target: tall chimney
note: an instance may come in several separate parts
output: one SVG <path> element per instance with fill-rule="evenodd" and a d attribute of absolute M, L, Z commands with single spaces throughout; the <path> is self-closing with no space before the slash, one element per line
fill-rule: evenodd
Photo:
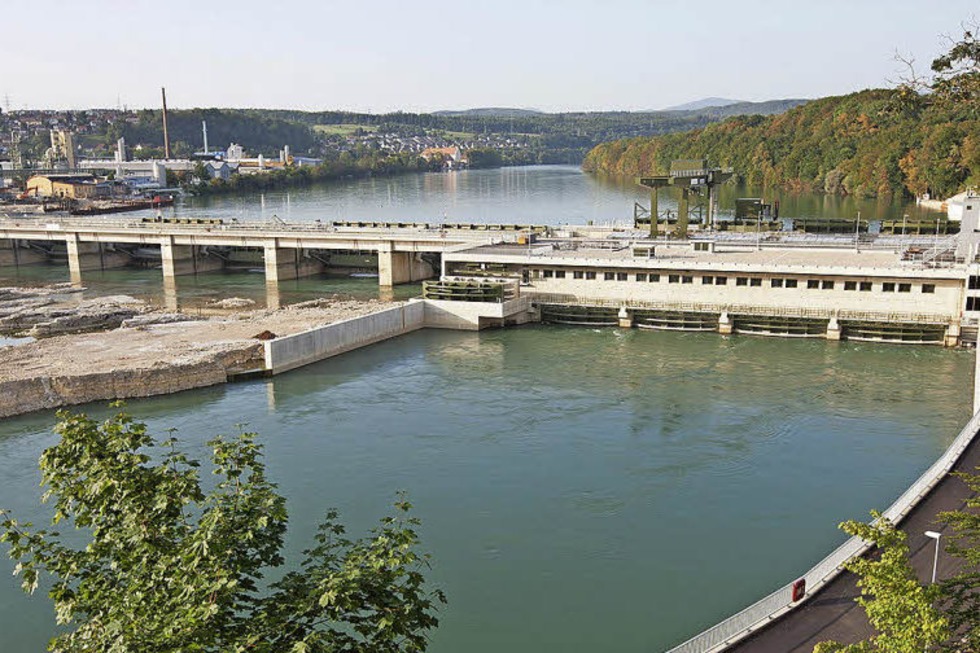
<path fill-rule="evenodd" d="M 162 104 L 163 130 L 165 154 L 165 159 L 169 160 L 171 157 L 171 151 L 168 130 L 166 96 L 165 88 L 161 88 L 162 94 Z"/>
<path fill-rule="evenodd" d="M 202 121 L 203 139 L 204 153 L 206 156 L 209 152 L 208 143 L 207 129 L 207 125 L 206 121 Z"/>

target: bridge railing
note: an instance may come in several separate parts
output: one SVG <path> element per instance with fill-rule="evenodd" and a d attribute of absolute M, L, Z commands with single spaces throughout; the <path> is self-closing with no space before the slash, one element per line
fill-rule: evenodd
<path fill-rule="evenodd" d="M 770 623 L 774 620 L 805 602 L 843 571 L 845 562 L 868 551 L 869 545 L 858 537 L 851 537 L 802 576 L 806 581 L 806 593 L 800 601 L 792 602 L 793 582 L 788 583 L 771 594 L 734 615 L 673 648 L 667 653 L 717 653 Z M 947 449 L 882 515 L 893 523 L 898 523 L 948 474 L 980 431 L 980 411 L 972 417 Z"/>

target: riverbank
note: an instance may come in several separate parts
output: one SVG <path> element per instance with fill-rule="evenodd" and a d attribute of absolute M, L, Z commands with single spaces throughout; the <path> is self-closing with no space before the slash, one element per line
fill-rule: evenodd
<path fill-rule="evenodd" d="M 0 349 L 0 418 L 88 402 L 166 394 L 223 383 L 233 374 L 262 367 L 262 341 L 266 338 L 291 334 L 392 306 L 391 302 L 363 301 L 337 298 L 312 301 L 278 310 L 243 311 L 207 318 L 191 317 L 146 310 L 117 328 L 95 332 L 58 335 Z"/>

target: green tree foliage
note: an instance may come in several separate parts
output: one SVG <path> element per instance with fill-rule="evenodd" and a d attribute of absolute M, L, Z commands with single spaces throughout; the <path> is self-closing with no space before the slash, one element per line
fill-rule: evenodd
<path fill-rule="evenodd" d="M 980 116 L 980 41 L 977 36 L 980 25 L 974 20 L 972 24 L 965 26 L 962 40 L 951 43 L 950 51 L 933 60 L 931 68 L 935 76 L 930 87 L 937 100 L 966 110 L 974 117 Z"/>
<path fill-rule="evenodd" d="M 921 194 L 928 191 L 937 196 L 953 195 L 967 184 L 980 182 L 980 157 L 977 144 L 980 122 L 945 104 L 930 103 L 917 113 L 894 111 L 901 92 L 897 90 L 869 90 L 838 97 L 822 98 L 773 117 L 741 116 L 686 133 L 622 140 L 597 146 L 586 157 L 582 167 L 587 171 L 627 176 L 664 173 L 672 159 L 704 157 L 719 164 L 733 167 L 741 179 L 753 184 L 797 190 L 848 193 L 866 197 L 896 193 Z"/>
<path fill-rule="evenodd" d="M 753 184 L 797 190 L 820 191 L 869 197 L 899 193 L 946 197 L 980 181 L 980 48 L 975 29 L 966 29 L 962 41 L 952 43 L 950 51 L 933 61 L 934 79 L 923 87 L 914 79 L 892 90 L 869 90 L 838 97 L 827 97 L 770 117 L 739 116 L 689 132 L 599 144 L 587 154 L 582 167 L 587 171 L 627 176 L 664 173 L 672 159 L 703 157 L 734 169 L 739 178 Z"/>
<path fill-rule="evenodd" d="M 200 464 L 180 451 L 174 438 L 158 443 L 142 424 L 121 413 L 100 424 L 81 414 L 59 413 L 59 443 L 45 451 L 40 460 L 46 499 L 54 505 L 52 528 L 65 521 L 78 530 L 70 536 L 20 523 L 4 513 L 0 540 L 8 543 L 25 591 L 34 592 L 47 573 L 57 619 L 63 630 L 50 641 L 49 650 L 63 652 L 169 653 L 173 651 L 297 653 L 302 652 L 396 653 L 426 650 L 427 632 L 436 626 L 435 607 L 445 600 L 440 592 L 426 589 L 422 573 L 429 557 L 417 552 L 416 521 L 406 515 L 410 505 L 399 500 L 396 516 L 386 517 L 368 539 L 349 540 L 335 512 L 329 512 L 299 570 L 287 573 L 275 582 L 265 582 L 266 573 L 284 564 L 281 553 L 287 520 L 285 502 L 267 476 L 255 435 L 247 432 L 234 439 L 218 438 L 209 442 L 214 480 L 209 491 L 200 477 Z M 81 537 L 85 546 L 71 546 Z"/>
<path fill-rule="evenodd" d="M 941 606 L 957 638 L 947 647 L 951 651 L 980 651 L 980 474 L 960 474 L 959 478 L 967 484 L 972 493 L 964 510 L 944 512 L 940 516 L 941 520 L 951 527 L 952 532 L 947 539 L 946 552 L 960 560 L 962 566 L 955 575 L 942 583 Z"/>
<path fill-rule="evenodd" d="M 499 153 L 491 149 L 480 148 L 469 150 L 467 153 L 470 168 L 489 168 L 500 167 L 503 163 L 503 158 Z"/>
<path fill-rule="evenodd" d="M 861 557 L 847 562 L 847 569 L 859 576 L 858 585 L 862 595 L 856 600 L 865 610 L 869 621 L 876 632 L 869 640 L 845 646 L 835 642 L 823 642 L 814 649 L 814 653 L 921 653 L 946 640 L 950 633 L 948 620 L 935 608 L 940 589 L 938 585 L 923 586 L 919 582 L 909 561 L 906 536 L 878 513 L 872 512 L 873 522 L 868 524 L 851 520 L 840 524 L 841 529 L 874 545 L 875 551 L 872 557 Z"/>

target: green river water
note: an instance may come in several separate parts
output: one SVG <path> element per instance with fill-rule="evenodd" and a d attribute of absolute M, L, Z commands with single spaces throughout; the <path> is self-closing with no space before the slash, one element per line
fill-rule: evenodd
<path fill-rule="evenodd" d="M 270 475 L 281 485 L 291 515 L 288 558 L 294 564 L 326 508 L 337 507 L 355 534 L 371 528 L 400 490 L 406 490 L 423 521 L 422 540 L 434 557 L 430 577 L 450 598 L 431 646 L 433 653 L 566 652 L 658 652 L 737 610 L 800 574 L 843 540 L 836 523 L 886 506 L 938 456 L 967 420 L 972 390 L 973 352 L 929 347 L 603 329 L 533 326 L 478 333 L 420 331 L 277 377 L 129 402 L 129 409 L 160 435 L 173 426 L 194 455 L 205 456 L 204 441 L 243 422 L 263 435 Z M 609 221 L 628 217 L 643 191 L 585 176 L 570 167 L 528 169 L 357 181 L 254 198 L 195 199 L 177 210 L 258 219 L 274 214 L 291 219 L 437 219 L 555 222 Z M 53 414 L 46 412 L 0 421 L 0 504 L 22 519 L 42 520 L 36 463 L 43 448 L 52 444 Z M 0 562 L 0 651 L 14 653 L 40 651 L 55 627 L 47 599 L 22 596 L 5 557 Z M 265 301 L 262 274 L 234 273 L 179 279 L 180 302 L 191 307 L 233 295 Z M 159 272 L 122 270 L 85 275 L 90 295 L 124 293 L 160 300 Z M 284 303 L 334 293 L 377 297 L 376 280 L 316 278 L 283 285 Z M 0 270 L 0 285 L 67 280 L 67 271 L 55 266 Z M 799 210 L 824 215 L 861 209 L 815 196 L 795 198 Z M 909 209 L 897 202 L 880 209 L 888 214 Z M 97 404 L 84 409 L 102 416 L 108 409 Z M 397 290 L 399 298 L 418 292 L 410 287 Z"/>
<path fill-rule="evenodd" d="M 767 593 L 806 569 L 842 540 L 835 523 L 886 506 L 937 457 L 967 419 L 973 353 L 932 348 L 690 334 L 538 326 L 476 334 L 428 331 L 412 334 L 278 377 L 132 402 L 128 406 L 159 434 L 173 426 L 196 455 L 215 430 L 231 433 L 241 421 L 262 434 L 272 477 L 279 481 L 291 514 L 290 556 L 293 561 L 326 508 L 336 506 L 357 533 L 369 528 L 400 489 L 408 491 L 423 522 L 422 539 L 435 558 L 430 579 L 450 596 L 431 649 L 435 653 L 518 651 L 658 651 Z M 0 422 L 0 502 L 22 518 L 39 519 L 36 459 L 52 441 L 50 412 Z M 5 651 L 40 651 L 53 625 L 45 598 L 23 598 L 3 560 L 0 570 L 0 615 Z M 101 416 L 104 406 L 85 407 Z"/>

